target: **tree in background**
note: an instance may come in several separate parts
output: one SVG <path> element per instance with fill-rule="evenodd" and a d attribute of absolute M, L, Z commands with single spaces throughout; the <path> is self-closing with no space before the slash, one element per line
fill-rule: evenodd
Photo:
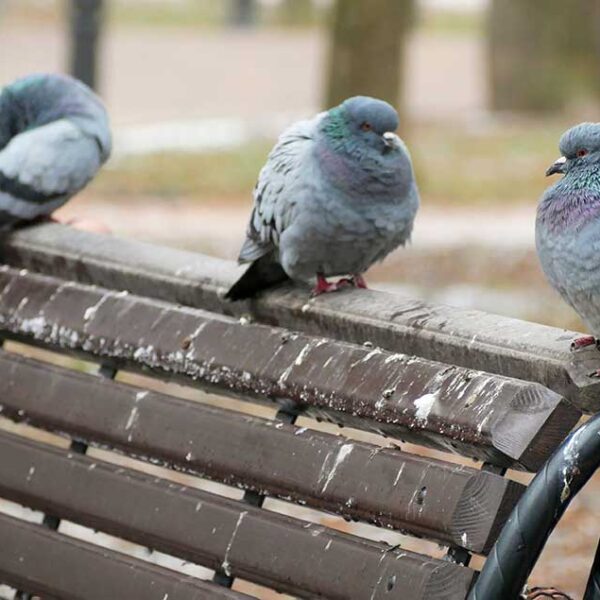
<path fill-rule="evenodd" d="M 337 0 L 332 14 L 331 37 L 327 71 L 326 106 L 330 107 L 353 95 L 369 95 L 383 99 L 395 106 L 399 106 L 401 97 L 401 85 L 403 78 L 404 49 L 408 31 L 414 20 L 415 0 Z"/>
<path fill-rule="evenodd" d="M 245 27 L 254 25 L 257 20 L 257 0 L 230 0 L 230 11 L 229 20 L 232 25 Z"/>
<path fill-rule="evenodd" d="M 496 110 L 524 111 L 537 112 L 563 109 L 568 103 L 582 95 L 600 92 L 598 67 L 600 56 L 599 32 L 600 2 L 593 0 L 492 0 L 487 19 L 487 40 L 491 107 Z"/>
<path fill-rule="evenodd" d="M 102 25 L 104 4 L 103 0 L 70 0 L 70 29 L 69 72 L 75 77 L 79 79 L 95 90 L 98 86 L 98 71 L 99 53 L 98 48 Z"/>

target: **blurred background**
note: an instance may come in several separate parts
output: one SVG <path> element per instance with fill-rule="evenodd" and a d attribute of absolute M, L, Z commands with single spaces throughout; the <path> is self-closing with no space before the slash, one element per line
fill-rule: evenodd
<path fill-rule="evenodd" d="M 467 306 L 578 330 L 583 326 L 544 281 L 534 253 L 534 223 L 537 200 L 548 184 L 543 172 L 558 156 L 558 138 L 567 127 L 585 120 L 598 120 L 600 93 L 600 2 L 596 0 L 235 0 L 0 0 L 0 85 L 33 71 L 69 71 L 93 86 L 105 100 L 112 117 L 115 143 L 113 158 L 93 184 L 62 210 L 65 215 L 101 219 L 117 234 L 235 259 L 245 231 L 256 176 L 279 132 L 289 124 L 359 93 L 383 97 L 402 112 L 400 134 L 411 148 L 423 199 L 411 247 L 396 252 L 367 275 L 371 286 L 457 306 Z M 574 504 L 563 527 L 554 536 L 535 581 L 556 584 L 574 593 L 583 589 L 597 539 L 593 524 L 600 483 L 596 481 Z"/>
<path fill-rule="evenodd" d="M 600 94 L 599 2 L 587 0 L 297 0 L 0 0 L 0 84 L 35 71 L 71 71 L 95 87 L 107 102 L 116 136 L 114 157 L 95 183 L 63 210 L 67 213 L 102 218 L 116 233 L 235 258 L 242 239 L 256 176 L 280 130 L 295 120 L 310 115 L 358 92 L 385 98 L 402 111 L 401 133 L 413 153 L 423 201 L 410 249 L 396 252 L 367 277 L 375 287 L 405 292 L 439 302 L 473 307 L 573 328 L 582 326 L 545 284 L 533 253 L 534 206 L 548 182 L 543 171 L 556 158 L 559 135 L 571 124 L 596 117 Z"/>

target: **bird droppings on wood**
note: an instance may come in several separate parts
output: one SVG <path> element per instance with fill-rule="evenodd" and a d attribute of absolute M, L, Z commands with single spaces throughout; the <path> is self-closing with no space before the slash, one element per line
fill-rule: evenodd
<path fill-rule="evenodd" d="M 31 300 L 22 312 L 14 311 L 19 301 L 16 291 L 5 296 L 0 313 L 0 322 L 7 331 L 45 343 L 165 374 L 190 379 L 207 388 L 217 387 L 235 395 L 274 400 L 289 399 L 305 407 L 309 415 L 345 425 L 359 425 L 381 434 L 414 439 L 438 449 L 462 452 L 475 458 L 519 465 L 519 454 L 505 456 L 508 447 L 495 448 L 496 429 L 513 409 L 513 398 L 523 390 L 535 388 L 535 384 L 508 379 L 458 367 L 449 367 L 417 357 L 295 333 L 289 335 L 275 328 L 251 323 L 242 326 L 234 319 L 98 288 L 74 284 L 65 289 L 62 281 L 37 275 L 20 276 L 4 269 L 2 276 L 3 290 L 25 280 Z M 560 399 L 549 391 L 538 388 L 537 397 L 547 398 L 522 414 L 520 428 L 542 428 Z M 116 328 L 113 314 L 130 314 L 134 310 L 141 322 Z M 419 398 L 432 398 L 427 394 L 436 394 L 437 400 L 430 406 L 419 406 Z M 238 351 L 236 358 L 223 354 L 234 340 Z M 457 423 L 440 418 L 430 418 L 434 412 L 441 415 L 452 414 Z M 181 348 L 181 337 L 192 338 L 188 348 Z M 96 310 L 85 319 L 86 309 L 95 306 Z M 158 321 L 163 325 L 153 330 L 148 326 Z M 260 350 L 255 344 L 256 335 L 262 338 Z M 65 305 L 73 307 L 65 312 Z"/>

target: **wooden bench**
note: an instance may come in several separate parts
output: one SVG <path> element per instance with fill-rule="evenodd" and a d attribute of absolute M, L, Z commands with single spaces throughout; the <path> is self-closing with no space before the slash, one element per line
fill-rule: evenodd
<path fill-rule="evenodd" d="M 0 582 L 19 590 L 20 597 L 158 599 L 267 597 L 264 587 L 304 598 L 433 600 L 466 598 L 477 576 L 470 557 L 488 554 L 525 487 L 503 475 L 507 469 L 536 472 L 580 419 L 581 413 L 600 408 L 600 382 L 587 376 L 600 362 L 592 351 L 573 360 L 568 349 L 574 333 L 487 314 L 444 307 L 373 291 L 345 292 L 309 300 L 306 291 L 287 287 L 250 303 L 226 303 L 222 294 L 240 271 L 231 262 L 106 236 L 88 234 L 57 225 L 42 225 L 13 233 L 1 245 L 4 266 L 0 267 L 0 334 L 6 342 L 0 353 L 0 499 L 44 513 L 44 519 L 0 512 Z M 135 556 L 99 545 L 94 537 L 75 539 L 72 523 L 155 551 Z M 191 387 L 244 401 L 229 405 L 194 396 Z M 207 581 L 175 569 L 182 561 L 210 569 Z M 380 541 L 390 529 L 410 536 L 399 546 Z M 177 559 L 158 566 L 151 556 L 166 554 Z M 411 550 L 412 538 L 432 540 L 444 548 L 426 543 Z M 335 432 L 321 420 L 347 427 Z M 181 383 L 187 388 L 165 387 L 163 381 Z M 207 479 L 230 487 L 208 488 Z M 370 524 L 349 528 L 343 520 Z M 90 372 L 89 361 L 98 363 L 97 373 Z"/>

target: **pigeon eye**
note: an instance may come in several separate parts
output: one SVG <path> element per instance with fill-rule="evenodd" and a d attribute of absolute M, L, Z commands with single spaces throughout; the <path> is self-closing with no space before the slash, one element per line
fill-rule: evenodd
<path fill-rule="evenodd" d="M 579 149 L 576 154 L 577 157 L 583 157 L 587 155 L 589 150 L 581 148 L 583 149 Z"/>
<path fill-rule="evenodd" d="M 371 124 L 367 122 L 363 122 L 360 127 L 363 131 L 370 131 L 372 128 Z"/>

